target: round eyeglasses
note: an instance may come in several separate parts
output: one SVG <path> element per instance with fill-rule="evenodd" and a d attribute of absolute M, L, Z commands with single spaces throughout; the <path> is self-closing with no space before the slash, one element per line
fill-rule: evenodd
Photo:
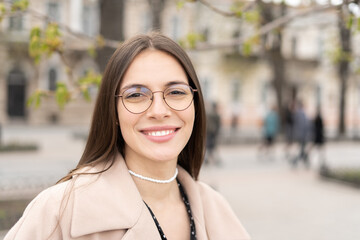
<path fill-rule="evenodd" d="M 182 111 L 188 108 L 191 104 L 193 100 L 194 92 L 198 92 L 196 89 L 192 89 L 189 85 L 185 84 L 174 84 L 171 85 L 163 91 L 156 91 L 152 92 L 151 90 L 141 85 L 132 86 L 122 91 L 121 95 L 115 95 L 115 97 L 120 97 L 125 108 L 130 112 L 135 114 L 139 114 L 144 112 L 149 109 L 153 101 L 154 93 L 163 93 L 163 98 L 166 104 L 172 109 L 178 111 Z"/>

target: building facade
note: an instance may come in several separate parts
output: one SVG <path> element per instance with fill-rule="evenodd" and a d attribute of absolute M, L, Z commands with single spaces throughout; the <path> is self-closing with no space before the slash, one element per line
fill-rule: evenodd
<path fill-rule="evenodd" d="M 241 52 L 242 45 L 235 47 L 228 47 L 188 51 L 197 71 L 206 101 L 211 102 L 218 102 L 221 112 L 224 134 L 238 131 L 242 136 L 256 138 L 261 135 L 262 120 L 267 110 L 276 103 L 276 95 L 272 86 L 273 72 L 271 65 L 264 57 L 259 46 L 254 46 L 252 55 L 245 57 Z M 25 14 L 23 21 L 7 19 L 3 20 L 0 35 L 0 58 L 4 64 L 0 69 L 0 122 L 10 124 L 14 121 L 22 121 L 28 124 L 35 124 L 56 122 L 60 124 L 88 124 L 90 120 L 93 104 L 80 99 L 72 102 L 61 112 L 52 99 L 46 100 L 38 110 L 24 108 L 27 97 L 37 88 L 53 89 L 56 81 L 62 80 L 66 81 L 66 72 L 62 66 L 59 57 L 55 55 L 41 62 L 39 66 L 35 66 L 27 53 L 28 30 L 34 23 L 45 24 Z M 282 53 L 285 59 L 285 76 L 288 86 L 296 91 L 297 97 L 303 101 L 309 118 L 313 116 L 320 105 L 324 117 L 327 135 L 334 136 L 338 125 L 339 97 L 339 81 L 336 64 L 331 61 L 331 54 L 334 50 L 338 41 L 337 18 L 335 11 L 328 11 L 295 19 L 283 28 Z M 188 33 L 202 33 L 207 43 L 219 44 L 240 36 L 245 38 L 254 32 L 254 27 L 235 18 L 225 17 L 216 13 L 200 3 L 187 3 L 179 10 L 175 1 L 164 1 L 164 7 L 161 13 L 162 32 L 178 42 L 185 39 Z M 99 32 L 99 3 L 95 0 L 50 1 L 39 0 L 31 2 L 30 6 L 79 32 L 95 37 Z M 349 78 L 346 111 L 346 121 L 349 135 L 356 135 L 360 122 L 360 78 L 354 73 L 360 62 L 360 51 L 358 47 L 359 34 L 355 34 L 352 41 L 354 57 Z M 125 38 L 150 31 L 152 14 L 148 0 L 127 0 L 125 4 L 124 29 Z M 91 68 L 97 70 L 96 62 L 86 53 L 87 45 L 71 36 L 67 36 L 66 40 L 72 50 L 69 55 L 75 73 L 79 76 Z M 220 9 L 228 9 L 233 1 L 211 1 Z"/>

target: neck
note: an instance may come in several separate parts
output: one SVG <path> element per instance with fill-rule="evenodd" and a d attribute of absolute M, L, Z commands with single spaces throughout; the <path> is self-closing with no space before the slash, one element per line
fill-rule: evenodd
<path fill-rule="evenodd" d="M 164 184 L 160 184 L 146 181 L 140 179 L 136 177 L 132 177 L 144 201 L 152 205 L 154 203 L 158 203 L 165 202 L 165 201 L 177 199 L 178 195 L 178 188 L 176 180 L 173 181 L 169 183 Z"/>
<path fill-rule="evenodd" d="M 166 183 L 158 183 L 142 179 L 132 174 L 131 175 L 144 201 L 148 203 L 153 202 L 160 202 L 171 199 L 178 196 L 179 193 L 176 179 L 170 182 Z M 146 162 L 146 164 L 140 164 L 145 162 L 136 161 L 132 161 L 127 159 L 126 162 L 128 169 L 137 174 L 153 179 L 162 180 L 166 180 L 171 179 L 176 171 L 176 161 L 163 162 L 159 163 L 150 162 Z"/>

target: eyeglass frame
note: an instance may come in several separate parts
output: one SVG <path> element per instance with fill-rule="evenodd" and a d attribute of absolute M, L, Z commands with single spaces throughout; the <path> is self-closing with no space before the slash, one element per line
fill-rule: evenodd
<path fill-rule="evenodd" d="M 147 88 L 151 93 L 151 99 L 150 97 L 151 102 L 150 104 L 145 110 L 138 113 L 135 113 L 129 110 L 126 106 L 123 99 L 123 95 L 122 95 L 125 91 L 129 89 L 129 88 L 123 90 L 122 93 L 114 96 L 115 98 L 120 97 L 123 105 L 128 112 L 135 114 L 141 114 L 147 111 L 151 106 L 153 102 L 154 97 L 154 93 L 162 92 L 162 98 L 166 104 L 169 108 L 175 111 L 183 111 L 187 109 L 191 104 L 194 100 L 194 93 L 199 91 L 197 90 L 199 89 L 193 89 L 190 85 L 183 83 L 178 83 L 176 84 L 171 84 L 174 85 L 184 85 L 190 88 L 192 95 L 192 99 L 187 107 L 181 110 L 178 110 L 173 108 L 168 104 L 164 95 L 165 91 L 172 86 L 167 87 L 164 91 L 152 91 L 148 88 L 144 86 L 143 87 Z"/>

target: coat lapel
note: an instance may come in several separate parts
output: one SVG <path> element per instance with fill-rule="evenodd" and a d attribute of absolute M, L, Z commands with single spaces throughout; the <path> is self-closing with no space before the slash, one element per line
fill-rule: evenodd
<path fill-rule="evenodd" d="M 145 205 L 122 157 L 118 155 L 112 167 L 106 171 L 100 174 L 86 175 L 82 175 L 75 178 L 74 202 L 73 207 L 71 227 L 71 236 L 75 238 L 89 234 L 114 230 L 127 230 L 122 239 L 126 240 L 135 239 L 145 239 L 160 240 L 160 236 L 152 217 Z M 203 212 L 203 206 L 199 190 L 197 184 L 187 172 L 183 168 L 179 167 L 179 173 L 178 178 L 185 190 L 188 196 L 195 222 L 197 236 L 199 240 L 204 240 L 208 239 L 207 237 Z M 96 167 L 85 172 L 97 172 L 103 170 L 105 167 Z"/>
<path fill-rule="evenodd" d="M 74 204 L 72 217 L 71 232 L 71 237 L 77 237 L 88 234 L 105 231 L 119 229 L 128 229 L 133 227 L 137 222 L 144 210 L 144 205 L 141 197 L 128 171 L 125 163 L 121 156 L 117 156 L 113 166 L 108 170 L 100 174 L 92 175 L 80 175 L 76 180 L 74 194 Z M 99 171 L 103 169 L 99 167 L 94 170 Z"/>
<path fill-rule="evenodd" d="M 202 202 L 202 198 L 197 184 L 185 169 L 178 167 L 179 169 L 178 179 L 184 188 L 189 200 L 192 213 L 193 217 L 194 217 L 196 230 L 197 239 L 202 240 L 206 240 L 208 239 L 205 226 L 204 211 Z"/>

